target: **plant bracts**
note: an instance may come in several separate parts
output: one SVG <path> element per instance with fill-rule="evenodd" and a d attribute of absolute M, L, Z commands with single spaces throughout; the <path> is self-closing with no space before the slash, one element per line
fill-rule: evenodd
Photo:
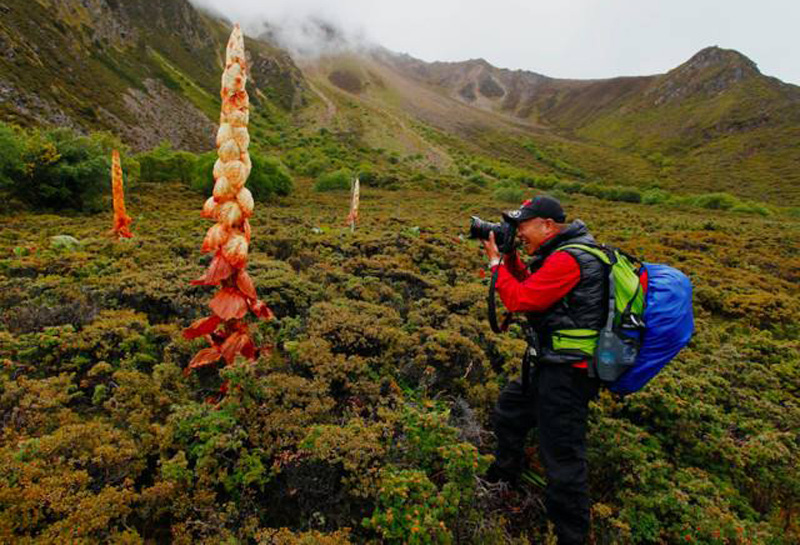
<path fill-rule="evenodd" d="M 358 214 L 360 195 L 359 178 L 356 178 L 353 185 L 352 193 L 352 197 L 350 211 L 346 221 L 346 224 L 350 226 L 353 231 L 358 220 Z"/>
<path fill-rule="evenodd" d="M 132 219 L 126 213 L 124 199 L 123 176 L 121 165 L 119 152 L 116 150 L 112 150 L 112 189 L 114 214 L 113 227 L 112 231 L 118 237 L 130 238 L 133 236 L 129 229 Z"/>
<path fill-rule="evenodd" d="M 247 127 L 249 118 L 249 99 L 246 89 L 247 69 L 242 32 L 238 24 L 234 28 L 227 45 L 226 66 L 222 76 L 220 125 L 216 139 L 218 155 L 213 171 L 215 182 L 212 195 L 203 206 L 202 216 L 216 222 L 208 230 L 202 244 L 202 253 L 213 253 L 212 261 L 203 276 L 193 281 L 194 285 L 220 286 L 209 305 L 213 315 L 198 320 L 184 330 L 183 335 L 188 339 L 204 336 L 211 346 L 196 353 L 186 370 L 213 364 L 221 360 L 230 365 L 238 354 L 252 361 L 259 354 L 251 338 L 244 318 L 249 310 L 262 319 L 269 320 L 274 316 L 268 306 L 258 299 L 254 284 L 245 269 L 251 234 L 249 219 L 253 215 L 254 202 L 251 192 L 244 186 L 252 167 L 248 150 L 249 138 Z"/>

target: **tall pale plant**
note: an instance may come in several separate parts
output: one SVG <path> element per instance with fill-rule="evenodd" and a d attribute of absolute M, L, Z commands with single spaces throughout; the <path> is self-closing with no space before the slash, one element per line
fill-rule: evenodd
<path fill-rule="evenodd" d="M 202 216 L 215 222 L 209 229 L 202 244 L 202 252 L 214 254 L 206 273 L 191 284 L 220 287 L 209 304 L 212 314 L 195 322 L 183 332 L 185 338 L 190 339 L 204 336 L 210 346 L 198 352 L 187 367 L 186 371 L 222 360 L 227 364 L 232 364 L 238 354 L 252 361 L 259 355 L 244 319 L 249 310 L 262 319 L 269 320 L 274 316 L 268 306 L 257 298 L 255 287 L 246 269 L 251 232 L 249 220 L 253 213 L 254 201 L 251 192 L 244 186 L 252 167 L 248 149 L 249 96 L 246 90 L 247 68 L 242 31 L 237 23 L 233 30 L 227 45 L 225 69 L 222 76 L 220 125 L 216 140 L 218 157 L 213 170 L 215 182 L 212 195 L 203 206 Z"/>
<path fill-rule="evenodd" d="M 355 226 L 358 220 L 360 193 L 359 178 L 356 178 L 353 184 L 350 212 L 345 223 L 350 226 L 352 232 L 355 230 Z"/>

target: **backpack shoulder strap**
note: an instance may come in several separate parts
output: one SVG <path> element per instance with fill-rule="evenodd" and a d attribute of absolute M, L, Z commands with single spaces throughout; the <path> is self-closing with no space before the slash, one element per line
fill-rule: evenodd
<path fill-rule="evenodd" d="M 616 260 L 613 256 L 613 252 L 609 252 L 601 246 L 594 246 L 585 244 L 573 243 L 558 247 L 555 251 L 558 251 L 568 249 L 578 249 L 586 252 L 595 257 L 605 264 L 610 266 L 613 265 Z"/>

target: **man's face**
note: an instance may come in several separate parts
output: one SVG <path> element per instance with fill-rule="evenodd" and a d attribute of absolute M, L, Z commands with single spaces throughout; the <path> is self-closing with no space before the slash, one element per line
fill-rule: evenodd
<path fill-rule="evenodd" d="M 555 223 L 551 219 L 532 218 L 519 223 L 517 230 L 517 235 L 522 242 L 526 253 L 531 256 L 541 245 L 555 234 Z"/>

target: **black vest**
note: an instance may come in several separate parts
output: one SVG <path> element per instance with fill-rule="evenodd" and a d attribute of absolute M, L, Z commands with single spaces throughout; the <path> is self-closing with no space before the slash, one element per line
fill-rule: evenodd
<path fill-rule="evenodd" d="M 540 351 L 540 361 L 547 363 L 573 363 L 587 359 L 586 355 L 574 351 L 553 349 L 553 331 L 583 329 L 599 331 L 603 326 L 607 317 L 608 304 L 607 287 L 607 268 L 599 259 L 581 249 L 570 248 L 564 250 L 574 257 L 579 265 L 581 278 L 577 285 L 564 297 L 543 313 L 528 313 L 527 317 L 539 337 Z M 549 240 L 537 250 L 532 261 L 529 265 L 529 271 L 534 272 L 542 266 L 547 258 L 561 247 L 570 244 L 597 245 L 595 240 L 581 220 L 575 220 L 570 224 L 557 236 Z"/>

